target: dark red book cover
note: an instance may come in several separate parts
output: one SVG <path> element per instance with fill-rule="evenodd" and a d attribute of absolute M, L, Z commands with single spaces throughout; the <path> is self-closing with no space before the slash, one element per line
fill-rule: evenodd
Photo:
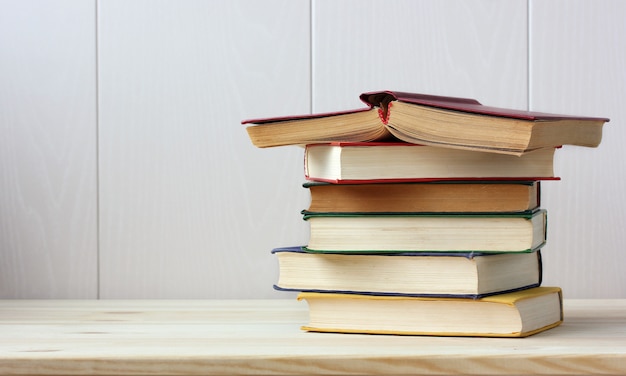
<path fill-rule="evenodd" d="M 312 114 L 242 120 L 242 124 L 260 124 L 274 122 L 307 119 L 343 115 L 359 112 L 368 111 L 378 107 L 381 119 L 385 122 L 388 117 L 389 102 L 397 101 L 463 112 L 519 119 L 532 121 L 551 120 L 574 119 L 597 120 L 608 122 L 609 118 L 575 116 L 495 107 L 483 105 L 475 99 L 456 97 L 431 95 L 425 94 L 386 90 L 361 93 L 359 99 L 369 107 L 343 111 Z"/>

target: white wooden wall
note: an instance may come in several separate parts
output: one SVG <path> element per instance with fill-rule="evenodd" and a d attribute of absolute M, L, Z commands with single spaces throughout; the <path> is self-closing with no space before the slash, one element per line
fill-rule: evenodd
<path fill-rule="evenodd" d="M 493 106 L 610 117 L 600 149 L 565 147 L 557 153 L 556 170 L 562 181 L 544 183 L 543 205 L 549 212 L 548 243 L 544 251 L 545 284 L 562 286 L 566 298 L 626 297 L 626 251 L 626 209 L 624 151 L 626 111 L 626 2 L 601 0 L 427 1 L 344 1 L 72 0 L 36 1 L 0 0 L 0 298 L 290 298 L 294 295 L 272 291 L 277 275 L 277 262 L 270 252 L 273 247 L 306 243 L 309 231 L 299 212 L 308 204 L 308 193 L 302 186 L 302 149 L 291 147 L 259 150 L 251 146 L 240 120 L 247 118 L 360 108 L 359 92 L 386 89 L 471 97 Z"/>

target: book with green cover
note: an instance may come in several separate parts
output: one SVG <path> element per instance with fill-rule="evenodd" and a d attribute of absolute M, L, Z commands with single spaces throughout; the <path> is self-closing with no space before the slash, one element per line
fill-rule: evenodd
<path fill-rule="evenodd" d="M 479 299 L 357 295 L 352 294 L 312 293 L 300 293 L 297 300 L 305 300 L 309 307 L 309 323 L 303 326 L 302 330 L 320 332 L 448 336 L 515 337 L 524 337 L 538 333 L 557 326 L 563 321 L 562 294 L 560 287 L 537 287 L 530 289 L 504 294 L 495 295 Z"/>
<path fill-rule="evenodd" d="M 410 252 L 466 252 L 470 251 L 483 252 L 531 252 L 543 246 L 546 241 L 547 229 L 547 213 L 545 209 L 538 209 L 528 213 L 465 213 L 459 214 L 437 213 L 400 213 L 362 215 L 351 213 L 314 213 L 303 211 L 304 219 L 310 223 L 310 237 L 306 250 L 313 252 L 334 252 L 338 253 L 353 252 L 361 253 Z"/>

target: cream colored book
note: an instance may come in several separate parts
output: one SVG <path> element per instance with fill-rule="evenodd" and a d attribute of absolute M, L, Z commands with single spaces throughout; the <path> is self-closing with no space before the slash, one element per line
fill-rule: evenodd
<path fill-rule="evenodd" d="M 451 149 L 407 143 L 327 143 L 306 145 L 305 151 L 304 168 L 305 177 L 309 180 L 342 184 L 376 182 L 417 182 L 451 180 L 523 180 L 527 181 L 556 179 L 553 166 L 555 148 L 546 148 L 537 150 L 519 157 L 511 155 L 474 151 Z"/>
<path fill-rule="evenodd" d="M 417 295 L 468 297 L 473 298 L 539 286 L 542 278 L 542 267 L 540 251 L 529 253 L 450 253 L 446 254 L 428 253 L 346 254 L 312 253 L 302 251 L 301 247 L 286 247 L 272 250 L 279 263 L 279 278 L 275 288 L 281 290 L 390 295 Z"/>

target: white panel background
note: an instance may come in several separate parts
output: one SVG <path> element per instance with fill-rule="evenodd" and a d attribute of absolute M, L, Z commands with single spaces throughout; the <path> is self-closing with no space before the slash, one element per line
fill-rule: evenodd
<path fill-rule="evenodd" d="M 626 177 L 624 142 L 626 138 L 626 106 L 626 1 L 556 1 L 550 0 L 531 3 L 531 109 L 550 112 L 606 116 L 612 120 L 604 127 L 603 141 L 599 149 L 565 147 L 558 152 L 555 169 L 563 180 L 544 185 L 544 203 L 549 209 L 548 245 L 544 253 L 545 283 L 561 285 L 566 297 L 626 297 L 626 273 L 622 270 L 626 263 L 626 253 L 623 248 L 626 240 L 626 196 L 624 192 Z"/>
<path fill-rule="evenodd" d="M 432 94 L 478 98 L 489 105 L 527 108 L 527 1 L 520 0 L 500 2 L 486 1 L 409 1 L 365 1 L 353 0 L 349 1 L 315 1 L 313 9 L 313 111 L 319 112 L 363 106 L 357 95 L 364 91 L 379 90 L 415 91 Z"/>
<path fill-rule="evenodd" d="M 558 152 L 556 170 L 563 180 L 544 184 L 544 204 L 549 214 L 549 236 L 544 255 L 546 283 L 563 286 L 566 297 L 626 297 L 626 281 L 620 267 L 625 264 L 625 212 L 623 158 L 626 82 L 623 70 L 626 60 L 626 3 L 618 1 L 340 1 L 121 1 L 0 1 L 0 298 L 288 298 L 294 295 L 272 291 L 277 275 L 277 263 L 269 252 L 273 247 L 306 243 L 307 228 L 298 212 L 307 205 L 308 193 L 302 186 L 302 149 L 291 147 L 259 150 L 251 146 L 240 120 L 247 118 L 359 108 L 358 94 L 367 90 L 389 89 L 471 97 L 489 105 L 611 117 L 600 149 L 565 147 Z"/>
<path fill-rule="evenodd" d="M 96 76 L 95 32 L 96 18 L 95 1 L 66 0 L 51 2 L 21 1 L 0 1 L 0 298 L 92 298 L 97 296 L 97 261 Z"/>
<path fill-rule="evenodd" d="M 271 289 L 277 273 L 277 265 L 269 250 L 278 245 L 298 244 L 306 233 L 299 212 L 304 204 L 293 192 L 301 189 L 301 150 L 287 148 L 265 151 L 252 147 L 240 122 L 244 117 L 263 116 L 286 111 L 308 112 L 310 103 L 310 20 L 308 3 L 287 1 L 113 1 L 99 2 L 100 160 L 100 269 L 102 298 L 192 298 L 269 297 L 277 294 Z"/>

